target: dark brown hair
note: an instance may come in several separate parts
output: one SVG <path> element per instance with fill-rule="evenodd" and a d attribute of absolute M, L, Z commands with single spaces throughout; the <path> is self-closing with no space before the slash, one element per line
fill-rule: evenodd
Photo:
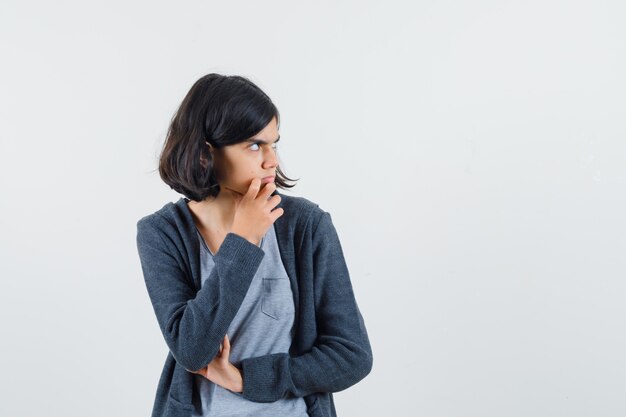
<path fill-rule="evenodd" d="M 245 77 L 233 75 L 229 76 L 212 73 L 204 76 L 197 80 L 186 95 L 171 121 L 159 160 L 159 173 L 162 180 L 176 191 L 195 201 L 201 201 L 210 196 L 214 197 L 219 194 L 220 188 L 215 175 L 213 159 L 206 142 L 215 148 L 240 143 L 257 134 L 275 117 L 280 125 L 280 116 L 278 110 L 267 95 L 256 85 Z M 277 188 L 293 188 L 296 184 L 287 183 L 297 181 L 287 177 L 278 165 L 276 171 L 275 181 Z"/>

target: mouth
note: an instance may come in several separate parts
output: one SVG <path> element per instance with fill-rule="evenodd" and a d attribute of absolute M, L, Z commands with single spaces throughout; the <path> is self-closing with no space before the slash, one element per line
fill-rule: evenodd
<path fill-rule="evenodd" d="M 274 182 L 275 178 L 275 176 L 270 176 L 262 178 L 262 183 L 265 183 Z"/>

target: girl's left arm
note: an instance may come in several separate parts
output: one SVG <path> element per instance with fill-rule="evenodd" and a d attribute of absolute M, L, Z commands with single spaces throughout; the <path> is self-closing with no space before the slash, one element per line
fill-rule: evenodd
<path fill-rule="evenodd" d="M 373 361 L 371 347 L 363 319 L 356 302 L 347 267 L 339 239 L 329 212 L 322 211 L 312 236 L 312 254 L 315 288 L 317 339 L 316 343 L 310 351 L 300 356 L 292 357 L 287 353 L 277 353 L 241 360 L 243 380 L 243 396 L 251 401 L 260 402 L 272 402 L 284 397 L 288 392 L 299 398 L 316 392 L 335 392 L 343 390 L 363 379 L 371 370 Z"/>

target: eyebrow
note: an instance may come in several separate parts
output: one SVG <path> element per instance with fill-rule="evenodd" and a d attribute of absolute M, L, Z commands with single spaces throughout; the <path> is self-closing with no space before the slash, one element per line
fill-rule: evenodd
<path fill-rule="evenodd" d="M 247 139 L 243 142 L 250 143 L 260 143 L 267 144 L 268 142 L 261 139 L 255 138 L 249 138 L 251 139 Z M 279 141 L 280 139 L 280 134 L 277 139 L 273 142 L 275 143 Z"/>

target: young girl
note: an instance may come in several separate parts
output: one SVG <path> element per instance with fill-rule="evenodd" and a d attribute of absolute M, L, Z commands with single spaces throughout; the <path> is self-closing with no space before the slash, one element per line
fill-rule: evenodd
<path fill-rule="evenodd" d="M 280 168 L 277 152 L 280 113 L 267 95 L 245 77 L 209 74 L 199 79 L 191 88 L 171 122 L 160 158 L 159 173 L 164 182 L 184 196 L 137 221 L 137 246 L 147 290 L 169 352 L 157 388 L 152 416 L 336 416 L 332 393 L 346 389 L 364 378 L 372 369 L 372 353 L 367 331 L 356 301 L 340 242 L 330 214 L 306 198 L 280 194 L 277 189 L 294 187 Z"/>

